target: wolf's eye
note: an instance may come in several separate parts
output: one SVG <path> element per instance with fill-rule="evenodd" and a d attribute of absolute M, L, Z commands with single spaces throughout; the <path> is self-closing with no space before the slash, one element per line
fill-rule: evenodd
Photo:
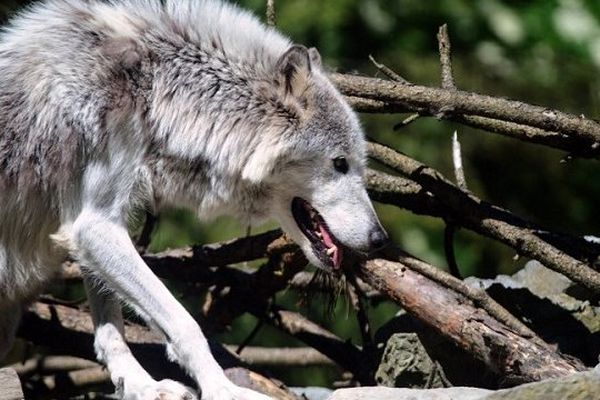
<path fill-rule="evenodd" d="M 345 174 L 349 171 L 349 166 L 347 160 L 343 157 L 338 157 L 334 159 L 333 158 L 333 163 L 335 170 L 341 173 Z"/>

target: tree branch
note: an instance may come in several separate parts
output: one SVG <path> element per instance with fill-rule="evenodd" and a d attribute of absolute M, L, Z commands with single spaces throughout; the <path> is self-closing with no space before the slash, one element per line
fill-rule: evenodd
<path fill-rule="evenodd" d="M 370 156 L 394 169 L 409 179 L 408 181 L 385 174 L 372 171 L 368 173 L 368 185 L 376 200 L 404 206 L 416 212 L 452 220 L 469 229 L 502 242 L 512 247 L 521 254 L 538 260 L 548 267 L 593 290 L 600 293 L 600 274 L 580 259 L 593 263 L 600 254 L 600 247 L 581 239 L 563 234 L 551 233 L 498 207 L 483 201 L 471 194 L 461 190 L 442 176 L 438 171 L 389 148 L 375 143 L 369 143 Z"/>
<path fill-rule="evenodd" d="M 510 383 L 530 382 L 548 378 L 563 376 L 586 369 L 579 360 L 567 359 L 542 341 L 533 341 L 505 326 L 482 309 L 477 307 L 467 298 L 456 292 L 446 290 L 438 284 L 413 270 L 413 265 L 424 263 L 402 253 L 395 262 L 379 259 L 368 261 L 359 270 L 360 276 L 368 283 L 387 294 L 407 311 L 485 363 L 493 370 L 501 374 Z"/>
<path fill-rule="evenodd" d="M 357 111 L 374 112 L 413 112 L 458 122 L 469 120 L 480 127 L 493 122 L 494 126 L 493 132 L 498 132 L 530 142 L 541 144 L 560 149 L 581 157 L 600 158 L 600 124 L 593 120 L 543 107 L 531 105 L 518 101 L 509 100 L 452 89 L 434 88 L 416 85 L 404 85 L 400 83 L 373 78 L 339 74 L 330 74 L 330 78 L 343 94 L 350 97 L 349 101 Z"/>
<path fill-rule="evenodd" d="M 265 314 L 252 312 L 255 316 L 264 318 L 267 322 L 293 337 L 301 341 L 314 348 L 334 361 L 346 370 L 352 373 L 357 380 L 363 384 L 374 384 L 373 371 L 371 368 L 364 368 L 370 364 L 362 351 L 350 343 L 345 341 L 301 315 L 295 312 L 288 311 L 278 307 L 274 307 Z"/>

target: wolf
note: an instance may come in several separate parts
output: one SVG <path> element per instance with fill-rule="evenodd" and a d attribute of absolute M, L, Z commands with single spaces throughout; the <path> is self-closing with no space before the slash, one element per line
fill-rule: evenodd
<path fill-rule="evenodd" d="M 155 381 L 133 357 L 124 339 L 120 302 L 125 302 L 166 338 L 168 356 L 180 363 L 200 388 L 203 400 L 260 400 L 268 397 L 232 384 L 213 357 L 201 329 L 141 259 L 128 233 L 128 219 L 135 210 L 157 211 L 168 206 L 186 207 L 202 218 L 228 214 L 252 223 L 273 217 L 299 245 L 316 267 L 339 272 L 346 249 L 366 253 L 382 246 L 388 240 L 362 183 L 366 157 L 365 138 L 356 115 L 328 79 L 316 50 L 297 45 L 243 10 L 218 0 L 44 0 L 15 16 L 0 34 L 0 360 L 10 348 L 22 310 L 58 272 L 63 261 L 71 256 L 84 266 L 85 284 L 95 326 L 95 350 L 124 399 L 194 399 L 194 391 L 172 380 Z"/>

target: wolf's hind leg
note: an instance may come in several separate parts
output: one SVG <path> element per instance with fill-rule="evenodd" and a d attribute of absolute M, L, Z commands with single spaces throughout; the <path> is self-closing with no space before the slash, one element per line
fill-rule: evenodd
<path fill-rule="evenodd" d="M 0 361 L 3 360 L 12 347 L 23 309 L 21 304 L 17 303 L 12 303 L 8 304 L 0 304 Z"/>
<path fill-rule="evenodd" d="M 124 400 L 192 400 L 197 399 L 190 389 L 174 381 L 168 380 L 156 381 L 148 374 L 134 357 L 126 343 L 123 335 L 124 327 L 120 304 L 115 295 L 106 288 L 100 287 L 101 283 L 91 277 L 85 277 L 85 285 L 95 326 L 95 349 L 99 360 L 105 363 L 110 373 L 112 381 Z"/>

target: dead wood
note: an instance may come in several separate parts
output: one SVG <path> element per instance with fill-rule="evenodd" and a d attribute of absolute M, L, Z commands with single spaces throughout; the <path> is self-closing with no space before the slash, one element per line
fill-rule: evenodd
<path fill-rule="evenodd" d="M 360 276 L 368 283 L 389 296 L 407 311 L 465 350 L 472 354 L 513 384 L 563 376 L 586 369 L 582 363 L 577 360 L 561 355 L 539 340 L 530 340 L 498 321 L 461 294 L 451 291 L 414 270 L 412 266 L 423 262 L 402 253 L 398 255 L 396 261 L 377 259 L 366 262 L 359 271 Z"/>

